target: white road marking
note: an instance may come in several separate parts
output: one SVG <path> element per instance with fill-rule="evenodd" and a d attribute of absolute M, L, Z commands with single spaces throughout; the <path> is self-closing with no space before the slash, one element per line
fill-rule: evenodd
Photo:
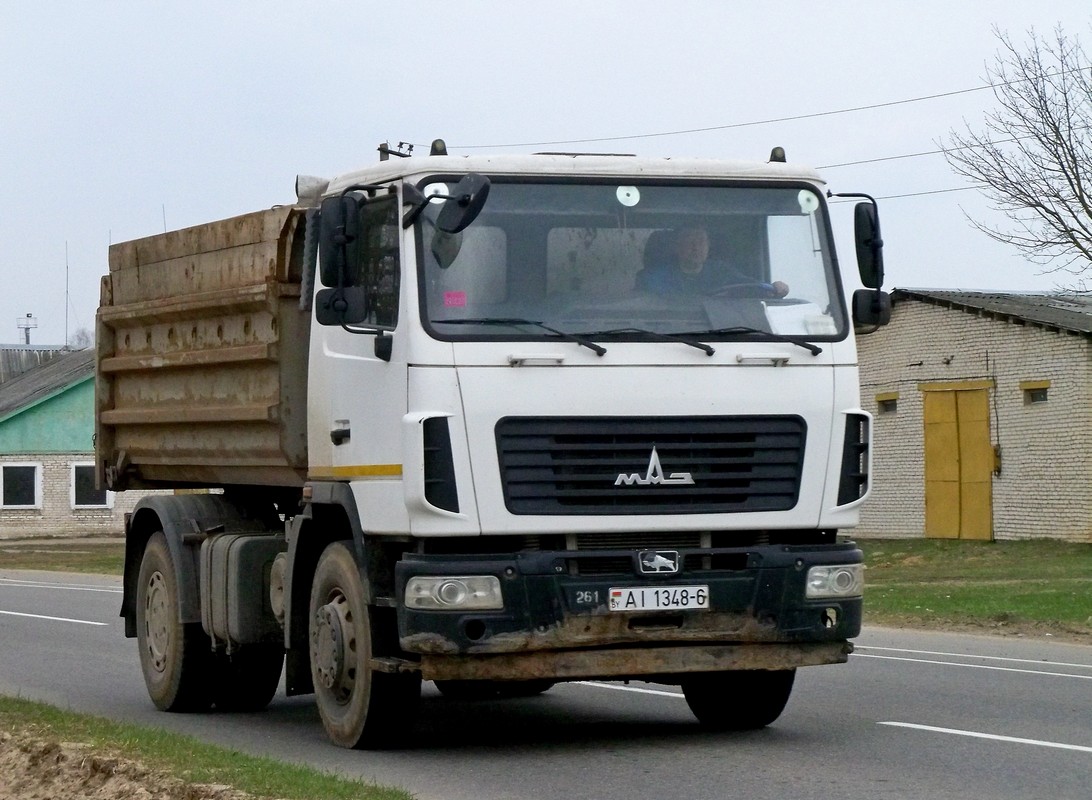
<path fill-rule="evenodd" d="M 1057 662 L 1041 659 L 1025 659 L 950 652 L 921 650 L 860 645 L 856 645 L 856 650 L 869 650 L 920 655 L 927 655 L 957 658 L 986 660 L 1013 663 L 1030 663 L 1062 667 L 1069 667 L 1092 670 L 1092 664 Z"/>
<path fill-rule="evenodd" d="M 1016 737 L 997 735 L 978 732 L 908 723 L 889 721 L 883 721 L 876 724 L 887 726 L 904 728 L 976 738 L 1044 747 L 1092 753 L 1092 747 Z"/>
<path fill-rule="evenodd" d="M 72 584 L 0 578 L 0 586 L 8 586 L 14 588 L 43 588 L 76 591 L 102 592 L 109 593 L 121 593 L 122 589 L 118 587 L 108 587 Z"/>
<path fill-rule="evenodd" d="M 646 689 L 630 686 L 604 683 L 589 681 L 575 681 L 572 683 L 598 688 L 632 692 L 661 696 L 680 698 L 685 698 L 681 692 L 671 692 L 660 690 Z"/>
<path fill-rule="evenodd" d="M 968 668 L 1015 673 L 1027 674 L 1076 679 L 1092 680 L 1092 674 L 1086 675 L 1036 670 L 1021 669 L 980 664 L 970 664 L 955 662 L 903 657 L 875 655 L 856 653 L 851 658 L 863 658 L 938 665 L 950 667 Z"/>
<path fill-rule="evenodd" d="M 108 623 L 67 618 L 33 614 L 0 610 L 0 615 L 5 615 L 23 617 L 53 621 L 65 622 L 96 626 L 108 626 Z"/>

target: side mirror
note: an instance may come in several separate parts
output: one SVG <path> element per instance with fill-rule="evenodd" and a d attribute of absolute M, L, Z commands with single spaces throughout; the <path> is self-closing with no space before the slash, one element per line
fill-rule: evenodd
<path fill-rule="evenodd" d="M 854 211 L 854 226 L 858 267 L 861 281 L 864 286 L 871 289 L 879 289 L 883 284 L 884 274 L 882 252 L 883 242 L 881 236 L 877 209 L 874 202 L 863 202 L 856 205 Z"/>
<path fill-rule="evenodd" d="M 339 288 L 329 288 L 320 290 L 316 296 L 314 312 L 316 321 L 321 325 L 330 326 L 354 324 L 364 322 L 370 313 L 367 293 L 364 287 L 356 286 L 347 286 Z"/>
<path fill-rule="evenodd" d="M 890 321 L 892 310 L 891 298 L 888 293 L 871 289 L 861 289 L 855 291 L 852 298 L 852 313 L 854 324 L 858 326 L 886 326 Z"/>
<path fill-rule="evenodd" d="M 321 203 L 319 241 L 320 280 L 324 286 L 343 287 L 348 281 L 348 265 L 359 263 L 359 240 L 360 202 L 356 196 L 347 194 L 339 196 L 325 198 Z"/>
<path fill-rule="evenodd" d="M 444 204 L 437 218 L 436 226 L 439 230 L 453 234 L 459 233 L 467 227 L 477 218 L 485 204 L 491 185 L 489 179 L 479 174 L 469 173 L 458 182 L 450 196 L 446 196 Z"/>
<path fill-rule="evenodd" d="M 458 256 L 462 245 L 462 234 L 453 234 L 440 230 L 435 230 L 431 239 L 430 250 L 439 267 L 446 270 L 454 263 Z"/>

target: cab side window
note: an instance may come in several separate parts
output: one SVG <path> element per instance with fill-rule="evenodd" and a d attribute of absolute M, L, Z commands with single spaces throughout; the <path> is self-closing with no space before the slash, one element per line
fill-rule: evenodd
<path fill-rule="evenodd" d="M 362 287 L 366 291 L 367 303 L 367 315 L 361 324 L 384 328 L 394 328 L 397 324 L 400 278 L 400 263 L 399 252 L 400 230 L 397 200 L 393 195 L 374 200 L 364 205 L 361 210 L 361 238 L 358 263 L 351 268 L 348 278 L 349 285 Z"/>

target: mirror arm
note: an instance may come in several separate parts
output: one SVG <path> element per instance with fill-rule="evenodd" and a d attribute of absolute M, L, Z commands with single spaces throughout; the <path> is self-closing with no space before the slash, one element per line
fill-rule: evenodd
<path fill-rule="evenodd" d="M 863 199 L 869 202 L 875 210 L 876 219 L 875 228 L 875 235 L 869 242 L 870 247 L 874 257 L 878 259 L 883 247 L 883 241 L 880 232 L 878 217 L 878 203 L 874 197 L 865 193 L 834 193 L 828 190 L 827 197 L 847 198 L 852 198 Z M 875 303 L 880 304 L 880 297 L 883 281 L 882 267 L 879 271 L 875 299 Z"/>
<path fill-rule="evenodd" d="M 833 193 L 828 190 L 827 194 L 828 198 L 832 197 L 843 198 L 858 198 L 867 200 L 873 205 L 878 207 L 878 204 L 872 196 L 864 193 Z"/>
<path fill-rule="evenodd" d="M 403 229 L 407 229 L 415 223 L 429 203 L 432 198 L 431 196 L 416 204 L 408 211 L 405 214 L 402 221 Z M 438 197 L 440 195 L 433 195 Z"/>
<path fill-rule="evenodd" d="M 402 223 L 403 229 L 407 229 L 412 226 L 428 204 L 429 200 L 415 185 L 407 182 L 402 184 L 403 198 L 403 206 L 407 205 L 411 206 L 410 210 L 405 213 Z"/>
<path fill-rule="evenodd" d="M 422 201 L 413 200 L 416 204 L 404 215 L 403 222 L 403 228 L 407 229 L 414 223 L 431 201 L 435 199 L 446 200 L 455 200 L 459 206 L 466 207 L 470 201 L 470 195 L 463 195 L 458 197 L 450 195 L 439 194 L 438 193 L 424 197 Z"/>
<path fill-rule="evenodd" d="M 344 196 L 353 191 L 363 191 L 368 192 L 371 196 L 382 189 L 387 188 L 383 185 L 377 184 L 352 184 L 341 191 L 341 196 Z"/>

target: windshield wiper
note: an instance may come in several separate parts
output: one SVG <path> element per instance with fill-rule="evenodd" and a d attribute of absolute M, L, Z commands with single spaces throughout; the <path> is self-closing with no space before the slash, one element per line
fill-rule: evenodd
<path fill-rule="evenodd" d="M 822 354 L 822 348 L 804 340 L 797 336 L 791 336 L 774 333 L 756 328 L 745 326 L 733 326 L 700 331 L 692 331 L 675 334 L 679 336 L 693 336 L 697 337 L 715 335 L 751 334 L 765 337 L 774 341 L 790 343 L 805 349 L 814 355 Z"/>
<path fill-rule="evenodd" d="M 434 324 L 474 325 L 493 326 L 531 326 L 540 328 L 560 338 L 590 349 L 600 356 L 606 353 L 606 349 L 587 338 L 562 331 L 551 327 L 539 321 L 508 317 L 487 317 L 483 318 L 433 319 L 429 321 Z"/>
<path fill-rule="evenodd" d="M 715 349 L 711 346 L 682 334 L 667 334 L 636 327 L 627 327 L 584 333 L 588 336 L 602 336 L 631 333 L 640 334 L 660 341 L 681 343 L 701 350 L 709 356 L 715 355 Z"/>

